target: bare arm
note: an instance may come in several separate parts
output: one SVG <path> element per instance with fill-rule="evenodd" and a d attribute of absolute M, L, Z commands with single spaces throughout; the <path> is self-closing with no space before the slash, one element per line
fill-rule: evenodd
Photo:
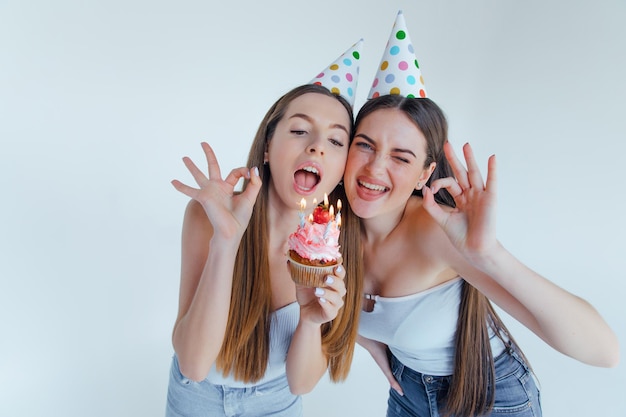
<path fill-rule="evenodd" d="M 395 378 L 392 372 L 387 354 L 387 346 L 383 343 L 365 338 L 359 335 L 357 339 L 357 343 L 367 350 L 378 365 L 389 382 L 391 387 L 401 395 L 404 395 L 401 387 Z"/>
<path fill-rule="evenodd" d="M 568 292 L 532 270 L 513 256 L 495 238 L 496 170 L 494 155 L 489 159 L 487 180 L 485 186 L 470 146 L 466 144 L 463 148 L 467 165 L 467 170 L 461 165 L 450 145 L 446 144 L 446 155 L 454 171 L 456 180 L 449 178 L 435 181 L 431 190 L 424 189 L 424 207 L 442 228 L 447 235 L 451 244 L 464 258 L 455 267 L 467 280 L 502 308 L 534 332 L 551 346 L 562 353 L 587 364 L 608 367 L 616 366 L 619 360 L 619 344 L 614 333 L 594 307 L 584 300 Z M 457 210 L 445 211 L 434 202 L 432 193 L 443 187 L 447 188 L 457 203 Z"/>
<path fill-rule="evenodd" d="M 253 205 L 260 188 L 260 179 L 254 169 L 251 175 L 247 168 L 234 169 L 223 181 L 214 153 L 208 144 L 202 143 L 210 170 L 208 178 L 186 157 L 184 161 L 200 188 L 193 188 L 173 180 L 174 188 L 193 199 L 186 210 L 183 228 L 181 280 L 178 315 L 173 332 L 173 345 L 178 356 L 181 372 L 190 379 L 200 381 L 206 377 L 222 346 L 228 317 L 234 265 L 237 249 L 251 215 Z M 250 182 L 243 193 L 235 196 L 234 187 L 241 177 L 250 178 Z"/>
<path fill-rule="evenodd" d="M 192 200 L 187 208 L 183 227 L 181 279 L 179 299 L 179 310 L 173 333 L 173 343 L 179 362 L 182 373 L 189 378 L 198 381 L 203 380 L 207 375 L 221 348 L 225 332 L 229 309 L 233 269 L 237 246 L 227 242 L 221 242 L 216 238 L 212 238 L 212 228 L 201 205 Z"/>
<path fill-rule="evenodd" d="M 297 299 L 301 307 L 300 314 L 300 320 L 292 339 L 287 356 L 286 368 L 290 389 L 293 394 L 304 394 L 310 392 L 319 381 L 326 371 L 328 366 L 328 354 L 323 350 L 321 334 L 321 324 L 333 320 L 337 315 L 339 309 L 343 307 L 343 298 L 346 292 L 344 281 L 345 269 L 340 266 L 335 269 L 335 275 L 330 276 L 333 282 L 328 281 L 323 288 L 313 288 L 297 286 Z"/>

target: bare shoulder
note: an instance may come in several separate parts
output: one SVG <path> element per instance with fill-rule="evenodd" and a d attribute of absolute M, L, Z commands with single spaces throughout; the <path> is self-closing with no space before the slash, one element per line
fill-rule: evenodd
<path fill-rule="evenodd" d="M 210 226 L 210 222 L 203 207 L 198 201 L 191 199 L 188 203 L 185 210 L 184 218 L 185 222 L 193 222 L 199 225 L 204 223 Z"/>
<path fill-rule="evenodd" d="M 407 203 L 405 214 L 405 221 L 413 227 L 420 229 L 424 233 L 441 229 L 436 222 L 424 208 L 423 205 L 423 198 L 416 196 L 412 196 Z M 453 208 L 440 204 L 440 207 L 444 210 L 449 211 L 453 210 Z"/>
<path fill-rule="evenodd" d="M 206 215 L 202 206 L 198 201 L 191 199 L 187 204 L 185 212 L 185 219 L 189 218 L 192 219 L 196 219 L 200 220 L 203 215 L 206 219 Z"/>
<path fill-rule="evenodd" d="M 213 228 L 201 204 L 194 200 L 190 200 L 185 211 L 183 225 L 183 239 L 186 240 L 190 239 L 195 241 L 196 240 L 208 241 L 213 232 Z"/>
<path fill-rule="evenodd" d="M 449 239 L 443 230 L 431 215 L 423 208 L 423 198 L 416 196 L 412 196 L 409 200 L 406 211 L 405 216 L 411 234 L 420 244 L 421 249 L 425 251 L 431 256 L 438 257 L 442 256 L 442 249 L 449 247 Z M 443 210 L 450 211 L 454 209 L 451 207 L 440 205 Z"/>

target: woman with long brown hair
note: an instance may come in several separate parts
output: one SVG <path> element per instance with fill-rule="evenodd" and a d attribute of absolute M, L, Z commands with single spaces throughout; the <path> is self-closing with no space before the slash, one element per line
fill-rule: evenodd
<path fill-rule="evenodd" d="M 529 364 L 492 305 L 492 301 L 558 351 L 582 362 L 596 366 L 615 366 L 619 359 L 619 347 L 615 334 L 590 304 L 556 285 L 524 265 L 503 247 L 495 237 L 496 158 L 490 158 L 486 184 L 482 177 L 469 144 L 463 148 L 467 169 L 457 159 L 448 140 L 448 125 L 442 110 L 426 94 L 403 21 L 399 19 L 387 47 L 389 52 L 383 59 L 368 101 L 359 111 L 344 177 L 344 185 L 352 210 L 361 218 L 364 270 L 364 296 L 359 328 L 359 343 L 369 351 L 390 382 L 387 416 L 446 416 L 467 417 L 497 415 L 537 417 L 541 415 L 539 390 Z"/>
<path fill-rule="evenodd" d="M 351 363 L 356 337 L 361 288 L 359 223 L 347 204 L 343 204 L 340 243 L 343 260 L 328 277 L 323 287 L 313 288 L 296 285 L 291 278 L 287 262 L 287 240 L 298 224 L 299 201 L 304 197 L 312 211 L 313 200 L 322 201 L 326 192 L 332 202 L 346 197 L 340 184 L 351 138 L 353 123 L 351 104 L 341 95 L 333 94 L 324 86 L 309 84 L 295 88 L 280 98 L 269 110 L 260 125 L 250 151 L 246 168 L 235 169 L 222 180 L 218 162 L 210 146 L 203 142 L 208 165 L 208 177 L 187 158 L 183 160 L 198 184 L 198 189 L 173 180 L 174 188 L 191 198 L 185 213 L 182 236 L 182 262 L 179 309 L 173 333 L 174 356 L 171 368 L 166 416 L 234 415 L 245 416 L 298 416 L 302 414 L 301 395 L 311 390 L 327 370 L 334 381 L 345 380 Z M 239 179 L 244 179 L 243 192 L 234 192 Z"/>
<path fill-rule="evenodd" d="M 430 99 L 384 95 L 367 102 L 360 111 L 355 124 L 355 138 L 351 147 L 344 177 L 344 184 L 350 205 L 362 222 L 364 274 L 364 297 L 359 329 L 359 341 L 372 355 L 391 383 L 387 416 L 476 416 L 502 412 L 517 416 L 537 416 L 541 413 L 538 389 L 528 362 L 491 304 L 490 299 L 557 350 L 582 362 L 597 366 L 615 366 L 620 354 L 615 334 L 591 305 L 547 280 L 521 263 L 495 239 L 495 159 L 490 160 L 488 181 L 484 184 L 468 144 L 464 149 L 468 172 L 456 158 L 447 138 L 447 123 L 439 107 Z"/>

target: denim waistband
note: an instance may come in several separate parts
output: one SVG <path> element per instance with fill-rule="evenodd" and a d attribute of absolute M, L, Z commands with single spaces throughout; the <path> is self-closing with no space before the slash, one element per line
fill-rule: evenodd
<path fill-rule="evenodd" d="M 431 382 L 435 380 L 449 380 L 452 375 L 436 375 L 426 374 L 413 369 L 405 365 L 392 353 L 388 350 L 388 354 L 392 370 L 397 369 L 394 373 L 395 377 L 401 379 L 403 375 L 405 375 L 414 379 L 420 379 L 425 381 L 423 382 Z M 497 367 L 499 363 L 505 361 L 507 357 L 512 357 L 516 359 L 516 361 L 523 365 L 526 369 L 530 370 L 529 366 L 524 359 L 515 345 L 511 341 L 506 341 L 504 351 L 494 358 L 494 366 Z"/>

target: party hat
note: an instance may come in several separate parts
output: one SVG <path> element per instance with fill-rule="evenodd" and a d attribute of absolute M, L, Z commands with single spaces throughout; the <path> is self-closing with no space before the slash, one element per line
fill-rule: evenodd
<path fill-rule="evenodd" d="M 375 98 L 384 94 L 400 95 L 411 98 L 417 97 L 424 98 L 427 96 L 424 83 L 414 49 L 409 36 L 402 11 L 399 11 L 396 19 L 377 73 L 367 99 Z"/>
<path fill-rule="evenodd" d="M 316 84 L 324 86 L 334 94 L 343 96 L 353 107 L 358 79 L 360 64 L 361 49 L 363 44 L 363 39 L 361 39 L 351 47 L 332 63 L 315 77 L 309 84 Z"/>

